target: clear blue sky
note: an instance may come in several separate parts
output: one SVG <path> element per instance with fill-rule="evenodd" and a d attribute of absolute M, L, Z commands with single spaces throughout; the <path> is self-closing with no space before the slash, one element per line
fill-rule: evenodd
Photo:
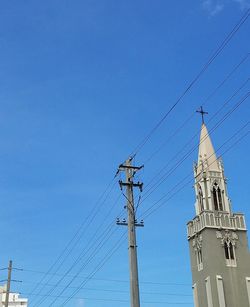
<path fill-rule="evenodd" d="M 21 1 L 14 0 L 0 2 L 0 167 L 0 191 L 1 209 L 0 222 L 1 246 L 0 267 L 6 267 L 9 259 L 13 259 L 14 267 L 25 269 L 13 272 L 13 278 L 24 282 L 12 284 L 12 288 L 30 299 L 30 306 L 48 307 L 63 290 L 63 298 L 59 298 L 52 306 L 60 306 L 93 271 L 109 250 L 120 240 L 122 244 L 118 250 L 74 298 L 68 303 L 67 307 L 106 307 L 129 306 L 128 262 L 126 237 L 119 239 L 126 229 L 115 225 L 116 216 L 125 217 L 127 212 L 120 213 L 125 203 L 117 182 L 104 202 L 100 202 L 95 218 L 83 229 L 81 238 L 72 253 L 57 271 L 55 265 L 52 272 L 59 274 L 46 276 L 42 282 L 43 274 L 29 271 L 46 272 L 88 216 L 114 176 L 118 165 L 122 163 L 172 105 L 249 7 L 249 0 L 143 1 L 95 1 L 65 0 Z M 166 172 L 198 141 L 198 134 L 184 150 L 183 146 L 200 130 L 201 119 L 195 114 L 175 137 L 168 139 L 202 103 L 208 112 L 208 130 L 212 128 L 249 90 L 249 81 L 217 116 L 213 116 L 236 90 L 249 78 L 250 58 L 246 60 L 219 90 L 205 103 L 206 99 L 235 66 L 250 52 L 250 18 L 245 23 L 200 79 L 137 155 L 135 162 L 139 165 L 145 163 L 145 168 L 139 173 L 139 179 L 147 185 L 162 167 L 167 165 Z M 186 238 L 186 222 L 194 217 L 194 193 L 191 181 L 183 189 L 145 220 L 145 227 L 138 230 L 138 252 L 142 307 L 175 306 L 180 302 L 185 306 L 192 306 L 191 278 L 188 246 Z M 230 195 L 234 211 L 244 213 L 250 226 L 249 193 L 249 134 L 223 157 Z M 196 149 L 187 158 L 138 208 L 138 216 L 144 217 L 143 212 L 167 193 L 187 175 L 192 179 L 192 164 L 198 158 Z M 249 98 L 211 134 L 215 149 L 219 147 L 250 119 Z M 65 291 L 64 288 L 71 279 L 68 275 L 54 291 L 52 287 L 70 267 L 82 251 L 86 253 L 69 274 L 81 273 Z M 92 251 L 96 238 L 102 234 L 106 241 L 102 248 Z M 249 125 L 221 149 L 221 153 L 249 130 Z M 105 231 L 112 221 L 112 236 L 105 238 Z M 150 161 L 146 160 L 160 147 L 162 148 Z M 6 278 L 7 271 L 0 271 L 1 280 Z M 34 288 L 40 282 L 46 286 Z M 42 295 L 34 298 L 31 293 Z M 43 295 L 48 295 L 47 299 L 42 301 Z M 91 261 L 86 260 L 92 252 Z"/>

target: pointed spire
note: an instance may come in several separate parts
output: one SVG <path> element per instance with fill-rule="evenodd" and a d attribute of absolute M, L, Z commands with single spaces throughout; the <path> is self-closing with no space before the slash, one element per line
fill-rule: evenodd
<path fill-rule="evenodd" d="M 202 124 L 200 138 L 199 148 L 198 161 L 197 170 L 197 174 L 204 170 L 209 170 L 220 171 L 214 148 L 211 141 L 206 125 L 203 122 Z"/>

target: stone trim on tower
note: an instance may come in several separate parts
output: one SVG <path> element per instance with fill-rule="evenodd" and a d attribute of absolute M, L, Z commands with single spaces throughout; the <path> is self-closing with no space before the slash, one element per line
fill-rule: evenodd
<path fill-rule="evenodd" d="M 219 307 L 226 307 L 225 298 L 223 282 L 223 280 L 222 276 L 218 275 L 216 277 L 217 287 L 219 302 Z"/>
<path fill-rule="evenodd" d="M 206 291 L 207 299 L 207 306 L 209 307 L 213 307 L 212 291 L 211 288 L 211 280 L 209 275 L 205 280 Z"/>
<path fill-rule="evenodd" d="M 196 282 L 195 285 L 194 283 L 192 287 L 193 291 L 194 305 L 196 307 L 199 307 L 198 296 L 198 292 Z"/>
<path fill-rule="evenodd" d="M 218 229 L 233 230 L 240 230 L 245 231 L 247 230 L 244 215 L 241 213 L 235 213 L 231 214 L 224 212 L 222 212 L 218 214 L 212 211 L 208 210 L 204 211 L 200 214 L 194 217 L 194 219 L 188 222 L 187 225 L 187 234 L 188 238 L 191 238 L 201 231 L 206 228 Z"/>
<path fill-rule="evenodd" d="M 246 285 L 248 297 L 249 305 L 250 307 L 250 277 L 246 277 Z"/>

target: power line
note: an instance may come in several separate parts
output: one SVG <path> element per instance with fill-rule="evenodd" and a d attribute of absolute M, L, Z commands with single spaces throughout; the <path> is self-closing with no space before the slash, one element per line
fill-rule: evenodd
<path fill-rule="evenodd" d="M 142 294 L 151 295 L 156 295 L 175 296 L 191 296 L 193 295 L 182 293 L 176 293 L 162 292 L 156 291 L 158 292 L 154 292 L 140 291 Z M 84 290 L 91 291 L 109 292 L 116 293 L 129 293 L 129 291 L 127 290 L 121 290 L 102 288 L 94 288 L 84 287 Z M 74 289 L 79 288 L 76 286 L 69 286 L 68 289 Z M 42 294 L 38 296 L 54 297 L 51 295 Z M 25 281 L 22 283 L 33 284 L 35 283 L 33 282 L 29 282 Z M 54 284 L 46 284 L 46 286 L 54 286 Z M 36 294 L 32 294 L 32 296 L 36 296 Z M 168 284 L 169 283 L 164 283 L 164 285 Z M 192 285 L 188 284 L 189 287 Z M 61 286 L 59 287 L 63 287 L 65 286 Z M 130 281 L 125 281 L 128 282 Z M 153 282 L 152 284 L 154 284 Z M 178 285 L 180 285 L 179 283 Z"/>
<path fill-rule="evenodd" d="M 170 113 L 177 105 L 196 82 L 218 55 L 224 48 L 235 34 L 240 28 L 242 26 L 249 16 L 249 9 L 246 14 L 245 19 L 243 19 L 244 15 L 242 18 L 242 23 L 237 25 L 239 26 L 237 28 L 235 25 L 235 32 L 231 32 L 231 36 L 228 36 L 228 41 L 224 40 L 224 46 L 218 49 L 218 51 L 214 53 L 214 59 L 212 55 L 212 57 L 203 68 L 199 74 L 196 77 L 190 84 L 177 101 L 164 116 L 161 120 L 150 133 L 148 139 L 146 136 L 145 140 L 145 143 L 142 142 L 140 146 L 137 148 L 136 153 L 144 146 L 154 132 L 162 123 Z M 56 271 L 58 271 L 66 259 L 71 253 L 75 247 L 77 243 L 80 240 L 78 236 L 81 233 L 82 229 L 87 222 L 85 221 L 91 221 L 86 225 L 89 225 L 94 218 L 95 217 L 94 210 L 93 211 L 92 209 L 91 214 L 93 213 L 92 218 L 88 218 L 91 216 L 90 214 L 73 237 L 66 246 L 65 248 L 53 264 L 48 270 L 44 276 L 45 279 L 45 276 L 51 275 L 50 272 L 54 271 L 55 267 L 58 263 L 60 260 L 59 269 L 58 267 Z M 34 288 L 33 291 L 34 292 L 37 288 Z M 80 238 L 83 235 L 81 234 Z"/>
<path fill-rule="evenodd" d="M 111 211 L 113 210 L 119 199 L 121 195 L 119 195 L 110 209 L 95 232 L 89 239 L 87 244 L 88 248 L 87 250 L 83 249 L 78 257 L 67 271 L 68 272 L 72 271 L 73 269 L 83 258 L 95 245 L 98 241 L 99 240 L 101 240 L 102 236 L 104 236 L 106 232 L 112 228 L 113 224 L 114 223 L 109 224 L 109 225 L 102 233 L 97 239 L 95 239 L 101 227 L 109 216 L 110 216 Z M 65 273 L 61 279 L 56 283 L 58 284 L 62 281 L 63 281 L 65 277 Z M 41 292 L 44 288 L 44 286 L 42 286 L 42 287 L 38 293 L 42 293 Z M 51 281 L 53 277 L 51 276 L 47 282 L 47 283 Z M 58 271 L 57 269 L 56 272 Z M 54 290 L 49 290 L 52 291 Z"/>
<path fill-rule="evenodd" d="M 80 284 L 80 285 L 68 299 L 64 301 L 62 305 L 60 306 L 63 306 L 71 300 L 84 286 L 88 281 L 89 279 L 84 281 Z M 114 252 L 116 250 L 111 250 L 109 256 L 105 258 L 104 259 L 99 265 L 90 277 L 90 279 L 91 279 L 95 273 L 101 269 L 101 268 L 106 262 Z M 241 137 L 241 139 L 236 142 L 228 149 L 222 154 L 224 154 L 227 152 L 234 146 L 244 137 L 247 135 L 245 135 Z M 153 213 L 157 208 L 154 208 L 154 210 L 148 213 L 146 217 L 147 217 Z M 171 195 L 171 198 L 182 189 L 183 189 L 183 185 L 180 190 L 179 188 L 178 190 L 175 194 Z M 54 300 L 50 306 L 52 306 L 55 301 Z M 188 185 L 187 184 L 186 182 L 184 186 Z M 116 249 L 120 248 L 119 247 L 118 245 Z M 189 180 L 188 184 L 190 182 Z M 118 242 L 119 244 L 119 241 Z M 121 245 L 121 242 L 120 243 Z"/>
<path fill-rule="evenodd" d="M 219 84 L 206 98 L 201 105 L 206 105 L 207 103 L 218 91 L 230 78 L 238 69 L 244 62 L 249 59 L 250 53 L 247 53 L 240 61 L 237 65 L 233 67 L 233 68 Z M 192 113 L 174 132 L 145 160 L 143 164 L 145 165 L 147 163 L 156 155 L 162 150 L 165 145 L 179 133 L 191 120 L 194 117 L 195 113 L 196 112 L 192 112 Z M 248 78 L 247 83 L 249 80 Z"/>
<path fill-rule="evenodd" d="M 163 282 L 144 281 L 140 281 L 140 283 L 144 284 L 161 285 L 165 285 L 182 286 L 190 286 L 190 284 L 182 283 Z M 92 280 L 103 281 L 113 282 L 118 283 L 129 283 L 129 280 L 116 279 L 100 278 L 94 278 L 93 276 Z M 22 269 L 18 269 L 21 271 L 32 273 L 42 274 L 46 274 L 46 272 L 36 270 Z M 84 276 L 80 275 L 76 278 L 83 279 L 87 278 L 87 276 Z M 49 275 L 58 276 L 64 276 L 64 274 L 52 274 L 52 273 Z M 68 277 L 74 277 L 74 275 L 68 274 L 70 275 L 65 275 Z M 49 286 L 48 284 L 44 284 L 44 285 Z M 33 283 L 35 283 L 34 281 Z"/>
<path fill-rule="evenodd" d="M 186 176 L 178 183 L 166 194 L 163 196 L 156 202 L 141 214 L 141 218 L 142 217 L 145 219 L 151 215 L 157 210 L 165 204 L 160 202 L 167 197 L 170 193 L 172 191 L 178 187 L 181 183 L 185 182 L 186 179 L 189 178 L 192 173 L 190 173 Z M 250 131 L 247 131 L 246 133 L 237 140 L 227 149 L 221 154 L 221 156 L 226 154 L 228 152 L 234 147 L 250 133 Z M 171 199 L 178 193 L 182 190 L 189 184 L 193 181 L 193 178 L 187 182 L 182 185 L 178 190 L 167 198 L 166 201 L 168 201 Z M 241 132 L 244 127 L 248 126 L 250 122 L 248 122 L 242 127 L 232 136 L 225 142 L 219 148 L 216 152 L 220 149 L 228 142 L 233 138 L 240 132 Z M 215 160 L 211 162 L 211 164 L 215 161 L 217 160 L 215 158 Z M 212 155 L 209 157 L 210 158 Z"/>
<path fill-rule="evenodd" d="M 73 293 L 70 297 L 65 300 L 61 306 L 63 306 L 77 294 L 84 286 L 89 280 L 93 278 L 93 276 L 97 273 L 113 254 L 119 247 L 120 246 L 122 242 L 120 238 L 116 245 L 112 248 L 104 258 L 99 264 L 93 272 L 87 277 Z M 147 217 L 153 213 L 156 209 L 155 207 L 154 210 L 154 211 L 149 212 L 146 217 Z M 53 304 L 57 299 L 57 298 L 49 305 L 52 306 Z M 179 189 L 177 192 L 178 192 L 181 190 Z M 232 146 L 229 148 L 232 148 L 233 144 Z M 123 237 L 125 234 L 124 232 Z M 236 141 L 239 142 L 239 141 L 240 140 Z M 227 152 L 229 150 L 228 148 Z M 174 195 L 170 196 L 173 197 L 173 196 Z M 149 208 L 152 209 L 152 208 L 153 207 Z M 187 184 L 186 182 L 185 185 Z M 63 293 L 62 291 L 61 293 Z M 64 289 L 65 291 L 65 288 Z"/>
<path fill-rule="evenodd" d="M 77 244 L 80 240 L 83 235 L 82 229 L 84 228 L 84 230 L 85 230 L 92 220 L 93 216 L 95 216 L 99 208 L 100 208 L 107 198 L 109 194 L 112 190 L 114 186 L 114 179 L 112 179 L 105 190 L 104 191 L 98 199 L 95 205 L 88 216 L 86 218 L 80 226 L 73 236 L 66 245 L 62 252 L 59 255 L 52 265 L 48 269 L 46 274 L 44 275 L 40 281 L 40 283 L 43 282 L 43 281 L 48 274 L 53 271 L 53 270 L 59 261 L 60 262 L 58 267 L 55 271 L 57 272 L 76 246 Z M 39 285 L 38 285 L 32 289 L 31 292 L 32 294 L 37 289 Z M 100 201 L 103 200 L 102 202 Z"/>
<path fill-rule="evenodd" d="M 192 112 L 192 114 L 176 129 L 163 143 L 145 160 L 143 164 L 145 165 L 147 163 L 156 155 L 162 150 L 164 146 L 180 132 L 191 120 L 194 117 L 195 113 L 196 112 Z"/>
<path fill-rule="evenodd" d="M 75 239 L 79 232 L 77 232 L 75 236 L 73 238 L 69 243 L 66 248 L 58 258 L 58 260 L 61 258 L 64 253 L 68 248 L 68 247 L 74 239 Z M 70 252 L 66 255 L 68 256 L 72 250 L 70 250 Z M 50 268 L 47 272 L 47 275 L 48 273 L 50 270 Z M 54 266 L 50 267 L 53 268 L 54 268 Z M 63 263 L 62 261 L 61 265 Z"/>
<path fill-rule="evenodd" d="M 147 192 L 147 187 L 151 185 L 156 178 L 158 181 L 158 176 L 166 169 L 171 162 L 177 159 L 177 158 L 189 144 L 193 143 L 192 142 L 196 137 L 199 133 L 198 131 L 197 133 L 195 133 L 187 143 L 166 163 L 164 167 L 163 167 L 157 172 L 143 190 Z M 212 115 L 208 121 L 208 123 L 216 117 L 220 112 L 234 97 L 238 95 L 238 94 L 245 86 L 249 81 L 249 78 L 248 78 L 228 99 L 224 102 L 223 106 Z M 182 160 L 177 161 L 175 165 L 168 171 L 169 172 L 174 169 L 176 165 L 180 166 L 179 165 L 178 163 L 182 163 L 187 157 L 182 161 Z M 151 190 L 156 186 L 157 186 L 158 182 L 154 184 L 153 185 L 152 187 L 148 189 L 149 191 Z M 197 144 L 190 153 L 190 154 L 197 148 L 199 144 Z M 166 173 L 169 175 L 165 178 L 170 177 L 169 176 L 171 173 L 172 175 L 172 171 L 170 174 Z M 167 175 L 166 174 L 161 177 L 162 178 Z M 145 194 L 144 192 L 144 196 L 145 198 Z"/>
<path fill-rule="evenodd" d="M 126 233 L 125 231 L 122 235 L 112 248 L 99 263 L 96 267 L 80 285 L 67 300 L 65 300 L 61 306 L 63 306 L 68 303 L 67 302 L 71 300 L 71 298 L 75 296 L 85 285 L 88 281 L 92 279 L 92 278 L 105 264 L 120 247 L 122 245 L 123 241 L 122 239 L 125 237 Z M 57 300 L 54 300 L 50 306 L 52 306 L 52 304 Z"/>
<path fill-rule="evenodd" d="M 236 108 L 237 107 L 241 104 L 239 103 L 243 103 L 241 102 L 243 101 L 249 96 L 246 96 L 246 98 L 245 96 L 243 100 L 242 98 L 242 101 L 237 104 L 236 107 L 235 107 L 227 113 L 221 121 L 221 122 L 225 120 L 228 116 L 228 115 L 232 113 Z M 217 126 L 215 127 L 218 127 L 218 123 Z"/>
<path fill-rule="evenodd" d="M 182 100 L 184 97 L 190 90 L 203 74 L 223 50 L 230 41 L 239 30 L 244 23 L 245 23 L 248 18 L 250 14 L 250 10 L 249 8 L 239 21 L 233 28 L 220 45 L 205 64 L 199 72 L 195 77 L 189 84 L 176 101 L 164 115 L 160 120 L 151 130 L 145 137 L 132 152 L 129 156 L 135 156 L 145 145 L 157 129 L 158 129 L 168 116 Z"/>
<path fill-rule="evenodd" d="M 209 136 L 207 134 L 202 141 L 201 142 L 201 143 L 205 141 L 204 140 Z M 246 124 L 242 127 L 246 127 L 249 123 L 248 121 L 247 124 Z M 238 134 L 240 132 L 242 128 L 237 132 Z M 195 148 L 191 151 L 193 152 Z M 185 158 L 186 159 L 188 156 L 185 157 Z M 224 142 L 223 146 L 225 144 Z M 163 179 L 166 180 L 166 179 L 167 178 Z M 221 148 L 220 146 L 219 148 Z M 199 146 L 199 145 L 198 144 L 198 146 Z M 182 162 L 183 162 L 183 161 L 182 160 Z M 179 165 L 178 164 L 178 166 L 179 166 Z M 162 183 L 162 182 L 161 181 L 161 183 Z M 152 192 L 151 193 L 152 195 Z M 149 196 L 149 195 L 148 194 L 148 196 Z"/>
<path fill-rule="evenodd" d="M 103 232 L 99 238 L 95 241 L 95 243 L 99 241 L 99 242 L 95 247 L 95 248 L 81 267 L 77 274 L 74 275 L 71 279 L 71 280 L 64 289 L 70 286 L 70 285 L 77 277 L 80 273 L 86 266 L 88 264 L 93 260 L 93 256 L 95 256 L 101 249 L 116 230 L 116 228 L 112 229 L 114 227 L 113 222 L 109 224 L 109 225 L 105 232 Z M 52 293 L 65 278 L 73 269 L 77 263 L 79 263 L 86 254 L 91 250 L 92 246 L 91 246 L 86 250 L 88 251 L 84 250 L 83 251 L 73 263 L 67 271 L 62 276 L 59 280 L 54 287 L 47 292 L 48 295 Z M 34 305 L 39 306 L 43 301 L 44 300 L 40 300 L 37 304 Z"/>
<path fill-rule="evenodd" d="M 220 124 L 231 114 L 231 113 L 235 111 L 238 106 L 244 101 L 246 100 L 246 99 L 250 94 L 249 92 L 246 96 L 245 94 L 245 97 L 242 98 L 236 105 L 237 106 L 235 106 L 228 112 L 226 114 L 224 117 L 224 118 L 221 119 L 219 123 L 217 123 L 217 125 L 215 127 L 216 129 L 219 125 Z"/>
<path fill-rule="evenodd" d="M 238 93 L 243 89 L 250 80 L 250 78 L 246 79 L 245 81 L 230 98 L 231 99 L 226 100 L 224 104 L 218 109 L 208 121 L 208 123 L 214 119 L 223 109 Z"/>
<path fill-rule="evenodd" d="M 161 176 L 160 181 L 159 181 L 154 184 L 147 190 L 146 189 L 147 192 L 142 201 L 143 202 L 163 183 L 169 176 L 173 174 L 173 173 L 191 154 L 195 150 L 199 147 L 199 143 L 198 143 L 192 147 L 188 152 L 184 154 L 181 159 L 176 162 L 174 166 L 169 169 L 168 172 Z M 215 131 L 234 111 L 250 96 L 250 92 L 248 92 L 245 96 L 238 101 L 231 110 L 230 110 L 222 117 L 223 118 L 216 123 L 213 127 L 210 132 L 211 133 Z M 166 165 L 163 169 L 167 167 L 168 165 L 167 163 Z M 176 156 L 172 159 L 173 160 L 174 160 Z M 203 142 L 205 139 L 201 141 Z M 186 146 L 185 144 L 184 149 Z"/>
<path fill-rule="evenodd" d="M 79 299 L 97 301 L 105 301 L 114 302 L 127 303 L 130 301 L 126 300 L 119 299 L 103 298 L 99 298 L 81 297 L 75 297 L 75 299 Z M 142 303 L 147 304 L 160 304 L 169 305 L 167 304 L 176 305 L 191 305 L 194 303 L 188 302 L 178 302 L 172 301 L 174 302 L 158 301 L 142 301 Z M 55 295 L 50 297 L 61 298 L 67 298 L 69 297 L 64 295 L 59 296 Z M 20 293 L 20 294 L 28 296 L 31 295 L 35 295 L 33 294 L 25 293 L 24 291 L 24 293 Z M 43 296 L 42 294 L 41 296 Z"/>
<path fill-rule="evenodd" d="M 106 244 L 112 235 L 115 231 L 114 231 L 110 234 L 111 231 L 114 226 L 113 222 L 110 223 L 97 239 L 95 239 L 96 236 L 102 225 L 109 216 L 110 218 L 110 214 L 112 210 L 117 203 L 121 195 L 119 195 L 119 196 L 116 200 L 113 205 L 108 212 L 102 222 L 102 223 L 91 238 L 89 238 L 88 246 L 87 250 L 83 249 L 79 256 L 77 258 L 66 272 L 65 274 L 61 275 L 62 276 L 58 282 L 57 280 L 57 282 L 53 289 L 51 289 L 46 293 L 48 294 L 52 293 L 58 286 L 69 274 L 73 269 L 87 254 L 93 248 L 95 249 L 84 263 L 81 268 L 81 270 L 94 259 L 93 256 L 97 255 L 100 251 L 102 247 Z M 79 271 L 77 274 L 73 275 L 71 280 L 68 286 L 78 277 L 79 273 Z M 39 305 L 42 303 L 42 299 L 35 305 Z M 120 215 L 123 210 L 118 214 Z M 50 280 L 52 279 L 51 277 Z"/>
<path fill-rule="evenodd" d="M 235 67 L 230 72 L 220 83 L 207 97 L 203 102 L 202 105 L 205 105 L 218 91 L 230 78 L 238 69 L 244 62 L 249 59 L 250 53 L 247 53 Z"/>
<path fill-rule="evenodd" d="M 220 112 L 234 97 L 238 95 L 238 94 L 245 86 L 249 81 L 249 79 L 248 77 L 241 85 L 224 103 L 222 107 L 213 114 L 212 115 L 208 121 L 208 123 L 216 117 Z M 157 173 L 150 182 L 151 182 L 160 175 L 160 174 L 169 164 L 170 163 L 178 157 L 181 152 L 194 140 L 199 133 L 200 132 L 196 132 L 191 138 L 182 148 L 178 153 L 174 155 L 172 159 L 166 163 L 164 167 L 160 170 Z M 150 183 L 148 183 L 145 188 L 150 185 Z M 194 112 L 193 114 L 195 114 Z"/>
<path fill-rule="evenodd" d="M 249 16 L 249 14 L 250 10 L 248 10 L 238 23 L 228 35 L 216 51 L 204 66 L 202 69 L 189 85 L 183 93 L 176 102 L 164 116 L 157 125 L 153 128 L 149 134 L 144 140 L 137 148 L 135 153 L 136 153 L 141 149 L 151 136 L 154 132 L 158 128 L 168 115 L 177 105 L 186 94 L 206 70 L 209 66 L 225 47 L 232 38 L 237 32 L 240 28 L 245 22 Z M 77 232 L 73 238 L 68 244 L 61 254 L 47 272 L 49 273 L 54 267 L 57 262 L 61 259 L 63 254 L 68 250 L 66 257 L 64 257 L 62 262 L 60 263 L 59 268 L 61 267 L 61 266 L 72 251 L 72 249 L 68 249 L 70 245 L 77 236 L 79 234 L 79 230 Z M 73 245 L 73 249 L 74 247 L 76 245 Z M 80 230 L 82 227 L 81 225 Z"/>

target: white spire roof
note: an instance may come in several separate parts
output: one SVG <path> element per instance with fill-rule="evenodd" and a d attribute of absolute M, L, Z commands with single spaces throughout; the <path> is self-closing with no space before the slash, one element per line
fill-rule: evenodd
<path fill-rule="evenodd" d="M 209 135 L 206 127 L 204 123 L 203 122 L 201 129 L 198 158 L 197 173 L 200 173 L 203 169 L 205 170 L 209 170 L 220 171 L 218 164 L 217 158 Z"/>

